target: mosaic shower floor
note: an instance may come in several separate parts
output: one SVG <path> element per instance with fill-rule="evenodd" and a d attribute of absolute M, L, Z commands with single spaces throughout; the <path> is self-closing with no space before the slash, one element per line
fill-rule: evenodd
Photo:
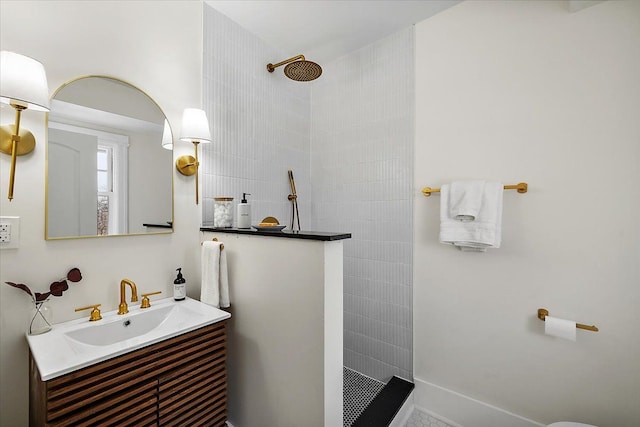
<path fill-rule="evenodd" d="M 345 367 L 343 369 L 343 378 L 344 382 L 343 389 L 343 407 L 344 409 L 343 422 L 344 427 L 351 427 L 354 422 L 374 398 L 384 387 L 384 383 L 378 381 Z"/>

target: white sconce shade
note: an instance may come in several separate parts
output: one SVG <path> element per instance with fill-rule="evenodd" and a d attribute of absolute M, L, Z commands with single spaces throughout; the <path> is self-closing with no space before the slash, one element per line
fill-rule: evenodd
<path fill-rule="evenodd" d="M 161 142 L 162 147 L 168 150 L 172 150 L 173 148 L 173 137 L 168 120 L 166 119 L 165 118 L 164 127 L 162 138 L 162 144 Z"/>
<path fill-rule="evenodd" d="M 0 101 L 7 104 L 16 103 L 20 104 L 26 108 L 38 111 L 49 111 L 49 94 L 48 85 L 44 68 L 41 63 L 31 58 L 13 52 L 5 51 L 0 52 L 0 64 L 1 68 L 0 75 Z"/>
<path fill-rule="evenodd" d="M 200 164 L 198 158 L 198 145 L 201 143 L 211 143 L 211 138 L 208 121 L 204 110 L 192 108 L 188 108 L 183 111 L 182 126 L 182 130 L 180 140 L 190 142 L 194 145 L 195 156 L 184 155 L 178 158 L 176 162 L 176 167 L 180 173 L 186 176 L 195 175 L 195 182 L 196 204 L 199 204 L 199 186 L 198 169 Z"/>
<path fill-rule="evenodd" d="M 208 121 L 204 110 L 192 108 L 188 108 L 183 111 L 181 140 L 190 142 L 197 141 L 201 143 L 211 143 L 211 136 Z"/>

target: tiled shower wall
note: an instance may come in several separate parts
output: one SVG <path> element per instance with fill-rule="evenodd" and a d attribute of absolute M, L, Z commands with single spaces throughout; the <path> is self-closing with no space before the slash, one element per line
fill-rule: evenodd
<path fill-rule="evenodd" d="M 311 198 L 309 177 L 310 129 L 310 102 L 311 86 L 292 81 L 283 76 L 281 67 L 273 73 L 266 72 L 266 64 L 279 62 L 287 57 L 208 5 L 204 4 L 203 79 L 203 107 L 209 119 L 213 141 L 209 144 L 201 144 L 203 224 L 213 223 L 213 197 L 234 197 L 234 205 L 240 202 L 243 192 L 250 193 L 249 200 L 252 205 L 252 223 L 257 224 L 265 216 L 275 216 L 283 224 L 290 224 L 290 203 L 286 198 L 291 193 L 287 171 L 293 170 L 297 193 L 302 227 L 309 230 Z M 234 211 L 234 226 L 237 219 Z"/>
<path fill-rule="evenodd" d="M 311 124 L 311 181 L 313 189 L 313 223 L 319 230 L 344 230 L 352 233 L 352 239 L 344 242 L 344 323 L 344 360 L 347 367 L 379 380 L 386 381 L 394 374 L 412 380 L 412 239 L 413 229 L 412 206 L 414 91 L 414 33 L 411 27 L 323 66 L 325 73 L 313 84 Z"/>
<path fill-rule="evenodd" d="M 201 145 L 203 193 L 203 224 L 213 220 L 213 197 L 230 196 L 237 204 L 243 192 L 252 193 L 253 224 L 266 216 L 276 216 L 284 225 L 290 222 L 288 169 L 294 169 L 302 229 L 309 230 L 351 232 L 353 238 L 344 242 L 344 280 L 344 360 L 347 367 L 382 381 L 394 375 L 412 379 L 412 272 L 413 81 L 413 27 L 329 63 L 321 64 L 324 73 L 317 81 L 302 83 L 287 79 L 279 67 L 273 74 L 266 72 L 266 66 L 303 52 L 279 52 L 214 9 L 204 4 L 204 83 L 203 106 L 209 117 L 213 142 Z"/>

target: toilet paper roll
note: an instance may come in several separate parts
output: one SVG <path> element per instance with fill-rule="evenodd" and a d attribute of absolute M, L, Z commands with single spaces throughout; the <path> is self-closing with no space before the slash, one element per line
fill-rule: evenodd
<path fill-rule="evenodd" d="M 546 315 L 545 318 L 545 334 L 574 341 L 576 340 L 576 322 L 564 319 L 557 318 Z"/>

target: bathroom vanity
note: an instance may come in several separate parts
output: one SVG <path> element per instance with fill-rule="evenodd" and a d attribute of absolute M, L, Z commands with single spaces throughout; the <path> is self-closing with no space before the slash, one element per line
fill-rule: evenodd
<path fill-rule="evenodd" d="M 343 424 L 343 240 L 352 237 L 347 233 L 331 233 L 202 228 L 202 240 L 216 239 L 224 244 L 228 267 L 230 300 L 232 317 L 229 321 L 229 422 L 238 426 L 319 427 L 335 427 Z"/>
<path fill-rule="evenodd" d="M 132 310 L 131 315 L 119 316 L 106 314 L 104 320 L 92 322 L 82 319 L 58 325 L 48 334 L 28 337 L 30 346 L 30 426 L 50 426 L 103 425 L 107 426 L 198 425 L 224 426 L 227 419 L 226 325 L 229 314 L 194 300 L 187 299 L 186 304 L 169 300 L 156 304 L 155 310 L 143 311 Z M 118 341 L 117 332 L 109 332 L 108 328 L 129 322 L 127 327 L 146 322 L 140 315 L 154 318 L 160 322 L 149 331 Z M 50 345 L 52 340 L 58 340 L 58 345 L 49 348 L 50 355 L 43 355 L 44 346 Z M 65 358 L 64 353 L 69 350 L 81 356 Z M 85 339 L 94 341 L 90 345 Z"/>

